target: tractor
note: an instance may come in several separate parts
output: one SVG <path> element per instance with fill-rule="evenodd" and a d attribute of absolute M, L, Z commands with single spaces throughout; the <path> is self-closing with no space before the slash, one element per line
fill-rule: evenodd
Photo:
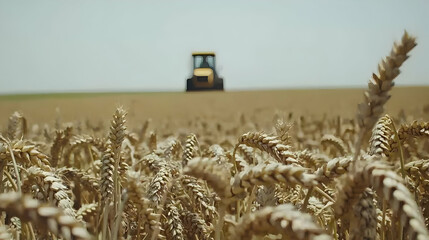
<path fill-rule="evenodd" d="M 223 78 L 219 78 L 215 65 L 215 52 L 192 52 L 193 62 L 193 74 L 191 78 L 187 79 L 187 84 L 186 91 L 195 91 L 218 90 L 224 90 L 223 82 Z"/>

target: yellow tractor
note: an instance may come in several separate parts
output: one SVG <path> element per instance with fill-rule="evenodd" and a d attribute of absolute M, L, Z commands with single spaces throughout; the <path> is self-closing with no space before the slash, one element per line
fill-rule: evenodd
<path fill-rule="evenodd" d="M 215 64 L 215 52 L 192 52 L 193 60 L 193 76 L 187 80 L 187 84 L 186 91 L 194 91 L 215 90 L 224 90 L 223 83 L 223 78 L 219 77 L 216 71 Z"/>

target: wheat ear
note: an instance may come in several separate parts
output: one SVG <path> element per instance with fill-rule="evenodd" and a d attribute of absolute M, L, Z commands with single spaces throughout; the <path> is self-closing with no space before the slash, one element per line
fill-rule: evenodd
<path fill-rule="evenodd" d="M 206 158 L 195 158 L 188 162 L 186 166 L 183 170 L 183 173 L 198 178 L 205 180 L 214 190 L 219 196 L 223 200 L 228 200 L 232 196 L 230 184 L 230 175 L 228 169 L 225 168 L 219 165 L 215 162 L 210 159 Z"/>
<path fill-rule="evenodd" d="M 51 164 L 53 167 L 57 167 L 58 163 L 62 156 L 62 151 L 65 146 L 69 141 L 71 137 L 72 128 L 73 127 L 69 126 L 64 130 L 57 130 L 53 145 L 52 144 L 51 151 Z"/>
<path fill-rule="evenodd" d="M 78 183 L 83 186 L 90 192 L 99 193 L 100 191 L 99 181 L 98 179 L 94 177 L 89 175 L 81 170 L 74 168 L 61 168 L 57 170 L 58 174 L 65 176 L 67 179 L 73 181 L 77 184 Z"/>
<path fill-rule="evenodd" d="M 60 236 L 68 240 L 89 240 L 91 237 L 85 228 L 73 218 L 63 213 L 62 210 L 54 206 L 44 205 L 28 196 L 23 196 L 17 193 L 8 192 L 10 193 L 0 194 L 0 210 L 5 212 L 9 215 L 19 217 L 22 221 L 29 222 L 35 225 L 41 230 L 48 230 L 54 234 Z"/>
<path fill-rule="evenodd" d="M 125 117 L 127 113 L 126 112 L 126 111 L 121 108 L 117 108 L 113 116 L 113 120 L 111 122 L 110 130 L 108 138 L 109 138 L 111 144 L 113 156 L 114 160 L 119 162 L 120 155 L 122 143 L 125 137 L 126 131 L 126 127 L 125 125 L 126 121 Z"/>
<path fill-rule="evenodd" d="M 269 164 L 262 164 L 252 167 L 250 167 L 244 171 L 236 175 L 232 184 L 232 193 L 235 195 L 239 195 L 245 193 L 246 189 L 247 189 L 255 185 L 260 185 L 278 183 L 285 183 L 289 185 L 293 186 L 297 184 L 305 186 L 310 187 L 317 185 L 316 177 L 315 175 L 306 173 L 306 169 L 299 166 L 295 166 L 285 165 L 277 163 L 271 163 Z"/>
<path fill-rule="evenodd" d="M 357 117 L 359 126 L 363 129 L 371 129 L 372 127 L 377 121 L 384 110 L 384 105 L 390 97 L 389 92 L 394 85 L 393 81 L 400 73 L 400 67 L 409 56 L 407 55 L 416 45 L 415 38 L 411 36 L 405 31 L 403 35 L 400 43 L 395 43 L 393 48 L 389 56 L 382 60 L 378 67 L 379 74 L 373 74 L 371 79 L 368 84 L 368 89 L 365 93 L 365 101 L 358 106 L 358 115 Z"/>
<path fill-rule="evenodd" d="M 163 166 L 165 167 L 159 169 L 159 170 L 154 176 L 151 180 L 148 189 L 147 195 L 148 199 L 152 202 L 152 204 L 154 207 L 159 205 L 165 193 L 166 194 L 167 194 L 168 184 L 170 180 L 171 176 L 170 170 L 167 166 Z"/>
<path fill-rule="evenodd" d="M 156 172 L 160 169 L 164 167 L 167 163 L 165 160 L 156 154 L 155 153 L 151 153 L 144 156 L 143 157 L 143 158 L 134 165 L 134 170 L 138 170 L 142 168 L 139 168 L 140 165 L 143 165 L 144 168 L 143 169 L 144 170 L 148 173 L 152 173 Z"/>
<path fill-rule="evenodd" d="M 237 150 L 243 155 L 243 157 L 249 165 L 257 164 L 257 160 L 254 156 L 253 148 L 251 147 L 249 147 L 244 144 L 241 144 L 237 146 Z"/>
<path fill-rule="evenodd" d="M 12 151 L 13 157 L 15 157 L 17 162 L 21 163 L 24 166 L 30 166 L 35 165 L 47 171 L 51 171 L 50 163 L 48 157 L 38 149 L 35 145 L 27 143 L 21 139 L 17 141 L 12 141 L 10 144 Z M 12 159 L 11 152 L 4 144 L 0 142 L 0 160 L 7 160 Z"/>
<path fill-rule="evenodd" d="M 317 180 L 324 183 L 328 183 L 335 179 L 336 178 L 349 171 L 349 165 L 350 167 L 352 161 L 352 157 L 348 156 L 350 157 L 343 157 L 335 158 L 329 161 L 316 170 L 314 174 L 316 175 Z"/>
<path fill-rule="evenodd" d="M 179 158 L 179 155 L 182 150 L 182 146 L 180 142 L 178 140 L 174 139 L 168 142 L 168 144 L 162 154 L 165 159 L 170 160 L 175 160 Z"/>
<path fill-rule="evenodd" d="M 394 133 L 391 127 L 392 122 L 390 118 L 386 115 L 385 115 L 378 120 L 372 132 L 372 135 L 370 139 L 370 147 L 369 154 L 372 155 L 385 156 L 389 156 L 392 151 L 392 145 L 394 141 Z"/>
<path fill-rule="evenodd" d="M 158 147 L 157 140 L 157 135 L 155 131 L 151 131 L 153 132 L 150 132 L 149 137 L 148 146 L 151 152 L 155 151 Z"/>
<path fill-rule="evenodd" d="M 349 206 L 353 206 L 362 194 L 366 187 L 372 186 L 376 192 L 384 198 L 389 204 L 392 209 L 399 217 L 405 229 L 410 235 L 412 239 L 429 239 L 429 233 L 425 226 L 425 223 L 422 215 L 412 195 L 403 183 L 403 179 L 393 172 L 388 170 L 384 165 L 377 162 L 367 164 L 362 168 L 353 173 L 347 175 L 346 180 L 340 189 L 334 206 L 335 214 L 337 218 L 346 214 Z"/>
<path fill-rule="evenodd" d="M 143 216 L 143 222 L 139 222 L 139 224 L 146 224 L 147 226 L 145 226 L 146 231 L 154 231 L 159 224 L 160 215 L 155 213 L 154 209 L 151 206 L 151 201 L 146 198 L 146 194 L 144 190 L 143 186 L 139 178 L 141 174 L 138 172 L 129 171 L 127 174 L 127 180 L 124 186 L 128 192 L 129 201 L 133 203 L 138 210 L 138 214 Z"/>
<path fill-rule="evenodd" d="M 316 153 L 318 152 L 313 152 L 307 149 L 303 149 L 305 150 L 295 152 L 296 156 L 296 158 L 303 166 L 314 169 L 315 168 L 319 167 L 322 165 L 326 164 L 331 158 L 324 154 Z"/>
<path fill-rule="evenodd" d="M 100 177 L 101 175 L 100 183 L 100 187 L 102 199 L 101 204 L 103 205 L 105 204 L 113 198 L 114 190 L 114 185 L 113 174 L 115 163 L 113 156 L 113 154 L 110 148 L 110 145 L 108 145 L 102 157 L 101 161 L 102 163 L 100 171 Z"/>
<path fill-rule="evenodd" d="M 331 134 L 325 134 L 321 139 L 321 144 L 327 146 L 327 145 L 331 145 L 334 146 L 339 152 L 341 157 L 347 154 L 348 152 L 347 148 L 343 140 Z"/>
<path fill-rule="evenodd" d="M 88 221 L 88 218 L 92 216 L 95 216 L 98 210 L 98 204 L 96 203 L 91 203 L 87 204 L 84 204 L 78 209 L 77 214 L 77 219 L 81 221 L 83 220 Z"/>
<path fill-rule="evenodd" d="M 27 169 L 27 179 L 23 182 L 23 186 L 28 186 L 36 183 L 39 186 L 45 200 L 53 202 L 54 204 L 63 209 L 66 214 L 75 218 L 76 214 L 75 210 L 73 207 L 73 202 L 71 199 L 71 190 L 61 178 L 54 173 L 45 171 L 37 167 L 33 166 Z"/>
<path fill-rule="evenodd" d="M 182 222 L 178 208 L 176 206 L 174 201 L 170 201 L 170 202 L 166 204 L 165 215 L 167 219 L 166 226 L 164 227 L 165 229 L 167 239 L 178 240 L 183 240 L 184 238 L 184 230 Z"/>
<path fill-rule="evenodd" d="M 429 137 L 429 122 L 421 122 L 415 121 L 411 124 L 403 124 L 398 130 L 398 137 L 399 137 L 401 141 L 403 141 L 408 138 L 413 137 Z"/>
<path fill-rule="evenodd" d="M 280 234 L 287 236 L 291 239 L 307 239 L 312 240 L 333 239 L 328 235 L 326 234 L 324 230 L 315 223 L 310 215 L 299 211 L 292 204 L 283 204 L 275 207 L 265 207 L 253 213 L 243 216 L 242 218 L 236 226 L 230 229 L 230 239 L 251 239 L 253 235 Z"/>
<path fill-rule="evenodd" d="M 70 142 L 69 146 L 65 151 L 63 157 L 64 155 L 64 162 L 66 162 L 66 163 L 70 161 L 70 157 L 73 152 L 80 147 L 85 146 L 93 146 L 100 152 L 104 152 L 106 148 L 105 144 L 103 139 L 91 137 L 89 136 L 77 136 L 79 137 L 74 137 L 74 139 Z"/>
<path fill-rule="evenodd" d="M 407 173 L 408 176 L 412 179 L 416 181 L 417 180 L 424 180 L 422 179 L 416 179 L 419 178 L 429 179 L 429 160 L 417 160 L 412 162 L 411 162 L 404 165 L 404 169 Z"/>
<path fill-rule="evenodd" d="M 120 186 L 120 180 L 118 175 L 121 158 L 121 154 L 122 144 L 124 140 L 126 133 L 126 127 L 125 125 L 126 121 L 125 117 L 127 112 L 120 107 L 116 109 L 116 110 L 113 116 L 113 120 L 111 122 L 110 130 L 108 138 L 111 145 L 112 157 L 114 161 L 113 178 L 113 197 L 115 212 L 120 204 L 121 189 Z"/>
<path fill-rule="evenodd" d="M 195 178 L 191 176 L 183 175 L 181 181 L 182 185 L 184 189 L 191 199 L 193 204 L 191 205 L 195 208 L 201 211 L 202 215 L 207 219 L 211 220 L 214 219 L 217 214 L 216 208 L 212 205 L 210 199 L 208 198 L 209 194 L 199 183 L 196 178 Z"/>
<path fill-rule="evenodd" d="M 291 136 L 290 138 L 289 132 L 292 127 L 292 125 L 291 124 L 287 124 L 283 119 L 279 118 L 278 118 L 275 124 L 275 127 L 276 133 L 279 138 L 284 145 L 290 145 L 291 141 Z"/>
<path fill-rule="evenodd" d="M 355 216 L 351 219 L 350 230 L 350 239 L 355 240 L 376 239 L 377 233 L 377 218 L 376 207 L 373 200 L 374 194 L 371 189 L 367 188 L 362 194 L 362 196 L 354 207 L 353 212 L 353 216 Z"/>
<path fill-rule="evenodd" d="M 16 140 L 21 138 L 26 134 L 27 128 L 27 123 L 25 117 L 21 114 L 23 113 L 15 112 L 9 117 L 7 133 L 7 137 L 11 140 Z"/>
<path fill-rule="evenodd" d="M 244 144 L 250 147 L 256 148 L 268 153 L 271 156 L 278 161 L 286 164 L 299 163 L 294 159 L 295 155 L 290 151 L 291 147 L 283 144 L 281 140 L 276 136 L 271 136 L 264 133 L 254 132 L 250 132 L 245 134 L 244 134 L 239 138 L 238 143 L 234 149 L 233 157 L 235 153 L 239 144 Z"/>
<path fill-rule="evenodd" d="M 186 210 L 182 212 L 181 217 L 182 222 L 185 229 L 185 231 L 189 239 L 194 239 L 209 240 L 213 239 L 210 236 L 213 231 L 213 230 L 212 226 L 207 225 L 203 219 L 201 218 L 199 214 L 190 212 L 191 211 L 186 211 Z"/>
<path fill-rule="evenodd" d="M 10 233 L 10 229 L 7 229 L 7 227 L 3 225 L 4 226 L 0 226 L 0 240 L 7 240 L 14 239 Z"/>
<path fill-rule="evenodd" d="M 357 160 L 359 154 L 363 139 L 367 131 L 371 129 L 380 117 L 380 116 L 384 111 L 384 105 L 390 97 L 389 92 L 394 85 L 393 80 L 398 76 L 400 72 L 399 68 L 408 57 L 408 53 L 416 46 L 415 38 L 408 35 L 409 34 L 405 31 L 403 36 L 401 42 L 397 44 L 395 43 L 390 55 L 378 65 L 379 75 L 373 74 L 368 84 L 368 89 L 364 94 L 364 102 L 358 105 L 357 121 L 360 128 L 360 132 L 355 145 L 355 149 L 354 160 Z"/>
<path fill-rule="evenodd" d="M 183 154 L 182 162 L 182 166 L 186 166 L 189 161 L 194 157 L 195 148 L 198 146 L 198 142 L 195 134 L 189 134 L 191 135 L 187 136 L 185 147 Z"/>

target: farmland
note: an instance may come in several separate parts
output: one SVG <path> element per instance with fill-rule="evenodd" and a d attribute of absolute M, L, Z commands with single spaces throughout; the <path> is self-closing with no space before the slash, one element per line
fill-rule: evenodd
<path fill-rule="evenodd" d="M 393 81 L 400 73 L 399 68 L 416 45 L 415 38 L 405 33 L 400 43 L 395 44 L 389 56 L 380 63 L 377 74 L 373 74 L 366 89 L 335 89 L 178 93 L 114 93 L 30 95 L 2 96 L 0 100 L 2 135 L 0 139 L 0 211 L 4 212 L 0 227 L 0 239 L 191 239 L 409 239 L 429 239 L 429 121 L 429 87 L 394 87 Z"/>
<path fill-rule="evenodd" d="M 227 121 L 231 121 L 238 118 L 241 113 L 257 118 L 266 123 L 270 123 L 276 111 L 291 113 L 296 117 L 303 115 L 318 117 L 325 115 L 333 117 L 339 115 L 350 118 L 355 117 L 357 104 L 361 101 L 364 89 L 317 89 L 309 90 L 304 89 L 300 90 L 253 91 L 231 92 L 206 92 L 186 93 L 182 92 L 160 93 L 102 93 L 22 95 L 0 96 L 0 110 L 8 117 L 15 111 L 20 111 L 28 118 L 29 122 L 38 124 L 51 123 L 59 116 L 65 122 L 90 120 L 96 122 L 102 121 L 108 123 L 112 110 L 119 106 L 123 106 L 128 112 L 128 121 L 131 125 L 135 126 L 149 118 L 155 122 L 174 118 L 175 121 L 189 121 L 197 117 L 210 116 Z M 387 112 L 393 115 L 397 115 L 401 109 L 417 118 L 425 117 L 423 110 L 429 102 L 429 87 L 397 87 L 392 90 L 393 97 L 387 104 Z M 0 121 L 3 125 L 7 124 L 7 117 Z"/>

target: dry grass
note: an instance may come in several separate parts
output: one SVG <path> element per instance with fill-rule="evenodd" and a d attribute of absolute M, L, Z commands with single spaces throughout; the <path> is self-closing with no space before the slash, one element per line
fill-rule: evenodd
<path fill-rule="evenodd" d="M 381 63 L 378 75 L 373 75 L 363 102 L 359 105 L 357 118 L 352 118 L 359 98 L 352 93 L 362 94 L 361 90 L 330 91 L 302 92 L 300 96 L 287 96 L 297 101 L 291 104 L 276 95 L 284 92 L 248 93 L 199 93 L 168 96 L 178 101 L 169 105 L 160 100 L 167 94 L 149 96 L 151 109 L 140 103 L 125 104 L 129 112 L 122 108 L 110 109 L 109 118 L 104 111 L 103 98 L 91 99 L 99 105 L 97 111 L 87 112 L 93 103 L 89 103 L 87 108 L 65 108 L 65 102 L 60 99 L 61 113 L 52 116 L 19 101 L 0 106 L 10 117 L 5 117 L 0 146 L 0 239 L 199 239 L 429 239 L 429 162 L 429 133 L 427 88 L 407 90 L 418 100 L 415 105 L 403 104 L 404 90 L 393 91 L 393 80 L 415 44 L 415 39 L 406 33 L 399 44 L 395 45 L 391 54 Z M 53 103 L 41 104 L 46 98 L 32 102 L 51 109 Z M 71 118 L 84 115 L 88 117 L 84 122 Z M 313 100 L 314 96 L 324 99 L 318 106 Z M 390 93 L 394 104 L 386 105 Z M 82 104 L 81 99 L 72 99 L 73 104 Z"/>

